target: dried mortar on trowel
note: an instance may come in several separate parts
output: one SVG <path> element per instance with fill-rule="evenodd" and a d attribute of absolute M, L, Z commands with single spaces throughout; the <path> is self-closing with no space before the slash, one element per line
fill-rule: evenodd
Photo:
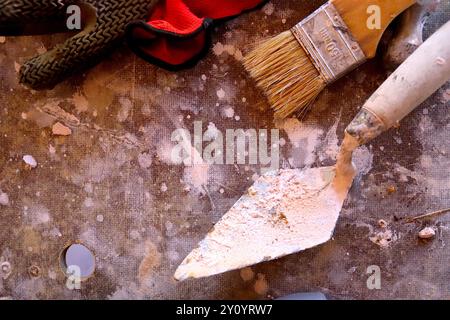
<path fill-rule="evenodd" d="M 447 40 L 450 36 L 450 22 L 448 22 L 414 52 L 381 86 L 367 101 L 359 113 L 347 128 L 336 166 L 301 170 L 297 169 L 283 170 L 269 173 L 259 178 L 247 194 L 243 196 L 215 226 L 212 230 L 186 258 L 176 271 L 175 276 L 177 280 L 204 277 L 274 259 L 322 244 L 331 238 L 342 206 L 356 174 L 352 161 L 353 151 L 359 146 L 368 142 L 395 125 L 450 79 L 450 44 Z"/>

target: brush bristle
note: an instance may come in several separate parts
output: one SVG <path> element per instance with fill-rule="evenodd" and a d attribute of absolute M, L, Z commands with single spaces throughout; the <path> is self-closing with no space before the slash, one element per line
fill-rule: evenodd
<path fill-rule="evenodd" d="M 286 31 L 275 37 L 263 43 L 244 58 L 244 66 L 256 83 L 264 92 L 274 110 L 276 118 L 285 118 L 297 111 L 305 113 L 307 109 L 321 91 L 325 88 L 326 84 L 302 47 L 290 31 Z"/>

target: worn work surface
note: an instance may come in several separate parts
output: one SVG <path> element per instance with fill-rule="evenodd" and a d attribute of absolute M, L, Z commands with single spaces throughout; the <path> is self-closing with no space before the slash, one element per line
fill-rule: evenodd
<path fill-rule="evenodd" d="M 273 1 L 263 8 L 218 26 L 213 35 L 214 48 L 194 69 L 176 73 L 167 72 L 138 59 L 124 47 L 95 68 L 46 92 L 33 92 L 17 84 L 17 67 L 27 58 L 56 44 L 64 36 L 17 37 L 0 44 L 0 163 L 0 263 L 8 261 L 12 272 L 0 276 L 0 297 L 20 299 L 103 299 L 110 298 L 181 299 L 270 298 L 298 292 L 319 290 L 337 298 L 450 298 L 450 249 L 450 217 L 442 216 L 432 221 L 407 224 L 399 219 L 450 207 L 450 116 L 449 112 L 450 84 L 394 129 L 359 151 L 358 160 L 361 172 L 350 193 L 332 240 L 316 248 L 240 271 L 235 271 L 205 279 L 176 283 L 172 276 L 178 264 L 261 173 L 259 165 L 214 165 L 191 168 L 171 162 L 171 133 L 179 127 L 193 132 L 193 121 L 203 121 L 203 130 L 250 129 L 280 129 L 281 168 L 328 165 L 333 163 L 346 125 L 364 102 L 389 73 L 378 57 L 324 91 L 303 123 L 295 119 L 275 124 L 265 102 L 241 66 L 241 56 L 262 39 L 285 30 L 320 5 L 321 1 Z M 80 240 L 96 254 L 96 271 L 94 276 L 82 284 L 82 290 L 69 290 L 57 258 L 65 245 Z M 367 268 L 374 265 L 381 269 L 381 289 L 367 289 Z M 418 240 L 417 234 L 426 224 L 437 229 L 436 238 L 426 242 Z M 52 125 L 58 121 L 72 129 L 72 135 L 59 137 L 52 134 Z M 23 155 L 31 155 L 39 162 L 36 168 L 28 170 L 22 160 Z M 388 223 L 384 229 L 377 224 L 380 218 Z"/>

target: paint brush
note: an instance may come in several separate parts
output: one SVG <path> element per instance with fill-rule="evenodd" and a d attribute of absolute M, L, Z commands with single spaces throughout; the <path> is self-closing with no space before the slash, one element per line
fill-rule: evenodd
<path fill-rule="evenodd" d="M 282 33 L 275 37 L 266 41 L 244 57 L 244 65 L 251 76 L 267 97 L 276 118 L 285 118 L 297 111 L 305 112 L 322 90 L 366 61 L 376 55 L 377 48 L 383 33 L 394 18 L 416 2 L 415 0 L 331 0 L 317 10 L 290 30 Z"/>
<path fill-rule="evenodd" d="M 347 128 L 336 166 L 318 168 L 281 170 L 263 175 L 255 183 L 222 218 L 199 244 L 185 259 L 175 272 L 175 279 L 180 280 L 204 277 L 274 259 L 322 244 L 331 238 L 340 212 L 356 173 L 352 163 L 353 150 L 359 146 L 368 142 L 395 125 L 450 79 L 450 22 L 448 22 L 426 41 L 400 66 L 364 104 L 361 110 Z"/>

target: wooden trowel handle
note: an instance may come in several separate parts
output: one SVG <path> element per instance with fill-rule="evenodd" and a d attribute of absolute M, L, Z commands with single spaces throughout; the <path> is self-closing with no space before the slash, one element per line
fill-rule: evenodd
<path fill-rule="evenodd" d="M 378 89 L 367 101 L 358 115 L 347 128 L 347 132 L 358 139 L 361 143 L 365 143 L 377 136 L 381 133 L 395 125 L 436 91 L 450 79 L 450 20 L 418 48 Z"/>

